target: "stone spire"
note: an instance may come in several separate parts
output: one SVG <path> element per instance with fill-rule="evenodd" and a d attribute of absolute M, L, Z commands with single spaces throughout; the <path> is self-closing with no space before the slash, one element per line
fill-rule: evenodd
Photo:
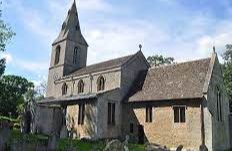
<path fill-rule="evenodd" d="M 54 45 L 59 42 L 66 39 L 76 42 L 77 42 L 83 45 L 88 45 L 81 32 L 79 20 L 78 15 L 76 4 L 75 0 L 74 1 L 71 7 L 68 12 L 68 14 L 64 22 L 63 22 L 61 30 L 59 35 L 55 41 L 53 42 L 53 46 Z"/>

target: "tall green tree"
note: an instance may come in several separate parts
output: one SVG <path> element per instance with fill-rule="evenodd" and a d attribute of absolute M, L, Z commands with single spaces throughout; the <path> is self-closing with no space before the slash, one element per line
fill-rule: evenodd
<path fill-rule="evenodd" d="M 6 52 L 6 46 L 7 44 L 10 40 L 15 34 L 12 30 L 10 26 L 4 22 L 4 20 L 2 18 L 2 11 L 1 6 L 2 2 L 0 2 L 0 53 L 4 52 L 5 50 Z M 5 66 L 6 62 L 5 58 L 0 58 L 0 76 L 4 73 L 5 69 Z"/>
<path fill-rule="evenodd" d="M 223 54 L 224 63 L 223 68 L 223 75 L 224 79 L 225 87 L 227 91 L 229 96 L 230 96 L 230 99 L 231 101 L 232 95 L 232 44 L 227 44 L 226 47 L 226 49 L 224 53 Z M 230 102 L 231 112 L 232 110 L 232 102 L 230 101 Z"/>
<path fill-rule="evenodd" d="M 165 57 L 161 55 L 156 55 L 152 56 L 149 56 L 147 59 L 147 60 L 151 67 L 152 66 L 157 66 L 164 65 L 173 64 L 174 62 L 174 58 L 172 57 Z"/>
<path fill-rule="evenodd" d="M 1 80 L 0 81 L 0 115 L 3 115 L 8 116 L 10 112 L 11 114 L 12 115 L 16 117 L 17 115 L 17 106 L 25 101 L 24 96 L 30 89 L 33 89 L 34 85 L 33 83 L 22 77 L 18 76 L 10 75 L 6 75 L 8 76 L 2 76 Z"/>

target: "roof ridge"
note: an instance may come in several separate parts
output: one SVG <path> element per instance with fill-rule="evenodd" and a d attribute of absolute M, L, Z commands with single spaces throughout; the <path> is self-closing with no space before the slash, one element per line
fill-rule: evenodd
<path fill-rule="evenodd" d="M 196 62 L 205 60 L 210 59 L 212 58 L 210 57 L 206 57 L 208 58 L 204 58 L 192 60 L 181 62 L 172 64 L 164 65 L 153 67 L 152 67 L 148 70 L 151 70 L 161 68 L 167 67 L 180 65 L 183 64 Z"/>
<path fill-rule="evenodd" d="M 111 61 L 124 58 L 128 57 L 132 56 L 131 57 L 135 55 L 136 54 L 130 54 L 132 55 L 128 55 L 116 58 L 112 59 L 110 59 L 100 62 L 91 64 L 86 66 L 87 67 L 88 67 L 100 64 L 105 63 L 109 61 Z"/>

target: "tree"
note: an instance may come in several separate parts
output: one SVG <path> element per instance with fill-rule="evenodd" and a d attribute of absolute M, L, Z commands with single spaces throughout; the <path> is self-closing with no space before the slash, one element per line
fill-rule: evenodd
<path fill-rule="evenodd" d="M 223 74 L 225 87 L 230 98 L 231 101 L 232 95 L 232 44 L 227 44 L 226 47 L 226 49 L 224 53 L 223 54 L 224 63 L 223 68 Z M 232 111 L 232 103 L 230 100 L 230 106 Z"/>
<path fill-rule="evenodd" d="M 18 76 L 10 75 L 6 75 L 8 76 L 2 76 L 2 78 L 0 80 L 0 114 L 3 115 L 8 116 L 10 112 L 15 118 L 18 115 L 16 111 L 18 105 L 23 103 L 25 101 L 24 97 L 24 93 L 25 95 L 27 91 L 34 88 L 34 84 L 26 79 L 22 77 Z"/>
<path fill-rule="evenodd" d="M 174 62 L 174 58 L 170 57 L 165 57 L 161 55 L 157 55 L 153 56 L 149 56 L 147 59 L 147 60 L 151 67 L 152 66 L 157 66 L 164 65 L 173 64 Z"/>
<path fill-rule="evenodd" d="M 0 53 L 5 51 L 6 50 L 6 46 L 9 41 L 15 34 L 11 29 L 8 24 L 5 23 L 2 19 L 2 11 L 0 7 Z M 6 58 L 0 58 L 0 76 L 4 73 L 6 60 L 4 59 Z M 3 2 L 0 2 L 0 6 L 2 3 Z"/>

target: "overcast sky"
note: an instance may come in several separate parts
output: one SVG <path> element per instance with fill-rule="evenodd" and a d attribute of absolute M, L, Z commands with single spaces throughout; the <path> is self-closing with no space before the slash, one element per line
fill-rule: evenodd
<path fill-rule="evenodd" d="M 88 64 L 94 63 L 138 52 L 140 42 L 143 46 L 142 50 L 146 57 L 150 55 L 159 54 L 174 57 L 178 62 L 183 61 L 207 57 L 211 54 L 213 45 L 215 45 L 219 56 L 223 51 L 225 44 L 232 43 L 232 0 L 77 0 L 77 5 L 82 32 L 89 45 L 88 54 Z M 58 34 L 62 24 L 72 3 L 72 0 L 3 0 L 3 17 L 6 22 L 10 24 L 13 29 L 17 34 L 7 48 L 7 52 L 0 55 L 7 57 L 7 65 L 6 74 L 14 74 L 24 76 L 30 80 L 38 82 L 47 78 L 47 74 L 50 61 L 51 44 Z"/>

